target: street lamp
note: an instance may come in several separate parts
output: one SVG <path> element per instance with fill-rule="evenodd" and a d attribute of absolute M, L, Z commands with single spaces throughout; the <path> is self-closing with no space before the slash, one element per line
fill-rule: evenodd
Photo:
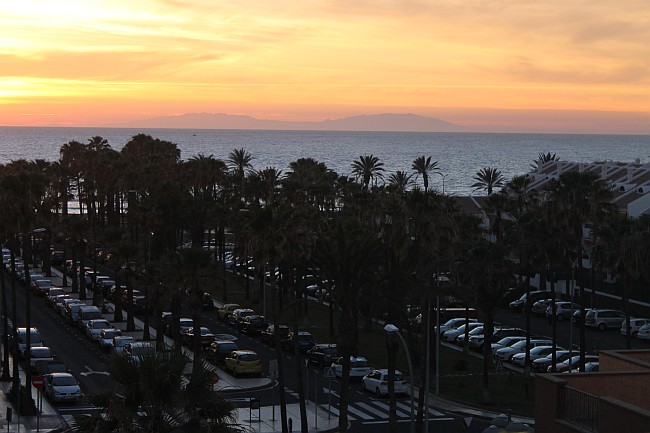
<path fill-rule="evenodd" d="M 402 344 L 406 353 L 409 370 L 410 384 L 410 397 L 411 401 L 410 414 L 410 432 L 413 433 L 415 432 L 414 400 L 414 384 L 413 371 L 411 359 L 407 344 L 405 340 L 399 331 L 399 328 L 393 324 L 387 324 L 383 327 L 385 331 L 390 334 L 394 334 L 398 337 Z"/>
<path fill-rule="evenodd" d="M 445 192 L 445 180 L 448 175 L 449 174 L 442 174 L 442 173 L 437 171 L 433 171 L 433 173 L 435 173 L 441 176 L 442 178 L 442 193 L 444 196 Z"/>

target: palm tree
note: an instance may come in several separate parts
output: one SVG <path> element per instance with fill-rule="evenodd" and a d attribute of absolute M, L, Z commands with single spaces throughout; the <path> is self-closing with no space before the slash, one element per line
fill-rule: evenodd
<path fill-rule="evenodd" d="M 548 152 L 546 153 L 540 152 L 537 159 L 529 166 L 533 169 L 536 169 L 551 161 L 558 161 L 561 159 L 555 154 L 557 153 L 552 153 Z"/>
<path fill-rule="evenodd" d="M 412 164 L 412 168 L 416 173 L 417 176 L 422 176 L 423 183 L 425 192 L 428 191 L 429 181 L 429 173 L 431 172 L 438 171 L 438 161 L 431 161 L 431 157 L 420 156 L 414 160 Z"/>
<path fill-rule="evenodd" d="M 364 189 L 368 189 L 371 180 L 381 178 L 383 177 L 382 172 L 384 171 L 383 164 L 378 158 L 372 155 L 365 155 L 358 157 L 360 158 L 351 164 L 353 173 L 357 179 L 361 179 Z"/>
<path fill-rule="evenodd" d="M 498 187 L 503 186 L 505 179 L 501 171 L 495 168 L 487 167 L 479 170 L 473 178 L 476 182 L 470 186 L 476 190 L 483 190 L 487 192 L 487 195 L 492 195 L 493 189 Z"/>
<path fill-rule="evenodd" d="M 388 178 L 388 188 L 397 192 L 403 193 L 407 191 L 411 187 L 413 183 L 411 179 L 412 175 L 408 175 L 406 172 L 397 170 L 395 173 L 390 174 Z"/>
<path fill-rule="evenodd" d="M 187 362 L 185 355 L 172 351 L 143 356 L 141 360 L 136 360 L 123 356 L 113 356 L 110 360 L 109 371 L 119 387 L 119 392 L 110 392 L 92 399 L 96 405 L 106 409 L 93 415 L 76 417 L 74 425 L 69 431 L 77 433 L 104 432 L 118 431 L 151 433 L 194 432 L 242 433 L 241 427 L 235 424 L 234 407 L 212 388 L 210 377 L 214 372 L 204 363 L 200 363 L 200 380 L 185 382 L 183 378 L 183 371 Z"/>
<path fill-rule="evenodd" d="M 369 230 L 356 219 L 343 217 L 335 220 L 327 226 L 314 252 L 314 263 L 320 270 L 323 278 L 336 282 L 333 295 L 341 309 L 337 346 L 342 360 L 342 374 L 340 390 L 339 428 L 340 432 L 347 431 L 348 419 L 350 356 L 357 352 L 358 340 L 359 312 L 369 299 L 367 292 L 373 284 L 373 277 L 378 271 L 380 245 L 375 234 Z"/>

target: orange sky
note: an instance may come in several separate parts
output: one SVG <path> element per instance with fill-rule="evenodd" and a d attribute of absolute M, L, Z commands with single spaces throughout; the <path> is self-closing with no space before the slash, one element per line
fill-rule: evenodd
<path fill-rule="evenodd" d="M 485 130 L 507 130 L 650 133 L 650 2 L 646 0 L 547 0 L 540 2 L 525 0 L 345 0 L 244 0 L 229 2 L 209 0 L 57 0 L 47 1 L 21 0 L 0 2 L 0 125 L 102 126 L 158 116 L 194 112 L 245 114 L 264 119 L 289 120 L 320 120 L 361 114 L 414 113 Z"/>

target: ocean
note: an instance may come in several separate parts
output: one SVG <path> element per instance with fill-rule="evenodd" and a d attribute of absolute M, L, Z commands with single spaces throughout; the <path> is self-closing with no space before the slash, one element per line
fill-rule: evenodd
<path fill-rule="evenodd" d="M 59 159 L 59 148 L 72 139 L 86 144 L 92 136 L 102 136 L 114 149 L 119 150 L 136 134 L 143 133 L 175 143 L 181 151 L 181 159 L 187 159 L 201 154 L 225 160 L 232 149 L 243 148 L 253 155 L 253 168 L 260 170 L 271 166 L 286 172 L 290 162 L 305 157 L 312 157 L 341 175 L 351 175 L 351 163 L 362 155 L 375 155 L 384 165 L 386 177 L 397 170 L 411 172 L 412 161 L 420 156 L 429 156 L 438 163 L 441 175 L 431 175 L 431 188 L 444 189 L 447 194 L 466 195 L 472 193 L 472 178 L 476 172 L 485 167 L 493 167 L 502 171 L 506 179 L 528 172 L 531 164 L 541 152 L 556 153 L 561 160 L 580 162 L 612 161 L 650 163 L 650 136 L 618 135 L 556 134 L 363 132 L 172 129 L 11 127 L 0 127 L 0 163 L 4 164 L 15 159 L 41 159 L 52 161 Z"/>

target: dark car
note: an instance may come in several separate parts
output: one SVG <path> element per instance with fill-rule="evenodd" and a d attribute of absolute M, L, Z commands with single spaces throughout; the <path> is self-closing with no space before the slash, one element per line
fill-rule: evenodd
<path fill-rule="evenodd" d="M 55 360 L 46 360 L 40 361 L 40 360 L 35 363 L 35 369 L 38 374 L 43 375 L 53 373 L 58 373 L 69 372 L 63 361 Z"/>
<path fill-rule="evenodd" d="M 263 315 L 253 315 L 251 316 L 247 316 L 242 319 L 238 327 L 241 332 L 248 334 L 259 334 L 268 327 L 268 323 Z"/>
<path fill-rule="evenodd" d="M 311 363 L 315 363 L 322 368 L 331 364 L 338 359 L 337 350 L 337 344 L 317 344 L 307 351 L 307 357 Z"/>
<path fill-rule="evenodd" d="M 263 342 L 271 346 L 275 345 L 275 325 L 270 325 L 264 330 L 259 333 Z M 278 325 L 278 332 L 280 341 L 286 339 L 289 333 L 289 327 L 286 325 Z"/>
<path fill-rule="evenodd" d="M 204 348 L 210 344 L 215 341 L 215 337 L 213 333 L 206 327 L 200 327 L 201 343 Z M 181 341 L 183 345 L 190 346 L 193 344 L 194 332 L 194 328 L 190 328 L 181 333 Z"/>
<path fill-rule="evenodd" d="M 223 362 L 227 355 L 231 352 L 235 350 L 239 350 L 239 348 L 235 342 L 230 340 L 218 340 L 220 341 L 215 341 L 208 346 L 205 351 L 206 357 L 209 361 L 216 362 Z"/>
<path fill-rule="evenodd" d="M 300 353 L 304 354 L 315 345 L 314 339 L 311 333 L 306 331 L 299 331 L 297 334 L 292 332 L 288 334 L 287 338 L 282 341 L 282 348 L 286 351 L 293 352 L 296 342 Z"/>
<path fill-rule="evenodd" d="M 55 266 L 59 266 L 63 264 L 64 262 L 64 252 L 59 250 L 56 250 L 51 252 L 50 261 L 51 265 Z"/>

